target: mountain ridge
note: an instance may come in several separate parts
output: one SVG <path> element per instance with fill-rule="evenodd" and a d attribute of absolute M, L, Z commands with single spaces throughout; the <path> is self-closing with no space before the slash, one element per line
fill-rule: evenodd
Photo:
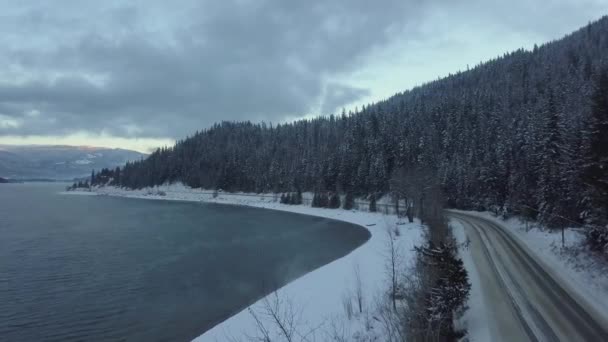
<path fill-rule="evenodd" d="M 0 176 L 13 180 L 36 179 L 68 180 L 89 176 L 92 169 L 101 168 L 114 168 L 132 160 L 137 160 L 143 158 L 145 154 L 125 149 L 88 146 L 50 145 L 8 145 L 2 144 L 0 148 Z"/>
<path fill-rule="evenodd" d="M 389 192 L 391 179 L 401 168 L 431 170 L 440 183 L 449 207 L 522 213 L 549 222 L 555 222 L 558 216 L 579 222 L 593 217 L 608 221 L 608 204 L 604 198 L 602 184 L 608 184 L 608 177 L 600 171 L 608 168 L 604 137 L 608 132 L 605 122 L 608 112 L 608 62 L 608 17 L 604 17 L 560 39 L 537 46 L 531 51 L 520 49 L 480 64 L 473 69 L 455 74 L 400 93 L 353 113 L 325 116 L 272 126 L 264 123 L 238 122 L 222 122 L 180 141 L 173 147 L 158 150 L 142 161 L 127 164 L 121 171 L 120 185 L 136 188 L 180 181 L 190 186 L 233 191 L 262 192 L 313 191 L 350 192 L 365 195 Z"/>

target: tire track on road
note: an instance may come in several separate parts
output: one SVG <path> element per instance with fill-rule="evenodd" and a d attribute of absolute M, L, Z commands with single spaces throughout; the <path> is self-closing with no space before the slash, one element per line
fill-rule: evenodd
<path fill-rule="evenodd" d="M 493 269 L 501 288 L 511 300 L 516 317 L 531 341 L 545 340 L 550 341 L 608 341 L 608 333 L 605 328 L 594 319 L 559 283 L 511 234 L 494 222 L 481 218 L 464 214 L 451 212 L 448 214 L 470 228 L 469 231 L 476 234 L 488 262 Z M 532 323 L 537 329 L 533 329 L 524 316 L 530 316 Z M 513 284 L 514 289 L 506 285 L 507 281 Z M 518 297 L 524 303 L 518 303 Z M 500 269 L 506 271 L 501 274 Z M 519 293 L 510 293 L 514 291 Z"/>

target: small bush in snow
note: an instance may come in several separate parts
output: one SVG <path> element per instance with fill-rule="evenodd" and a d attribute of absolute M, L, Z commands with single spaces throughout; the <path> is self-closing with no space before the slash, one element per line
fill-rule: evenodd
<path fill-rule="evenodd" d="M 280 198 L 280 204 L 297 205 L 302 204 L 302 196 L 301 192 L 296 192 L 298 193 L 292 193 L 282 194 Z"/>
<path fill-rule="evenodd" d="M 401 236 L 401 233 L 398 226 L 395 226 L 394 229 L 394 236 L 397 237 Z"/>
<path fill-rule="evenodd" d="M 333 209 L 337 209 L 340 208 L 340 199 L 339 194 L 335 193 L 332 193 L 329 199 L 328 207 Z"/>
<path fill-rule="evenodd" d="M 590 249 L 597 252 L 608 253 L 608 226 L 606 227 L 594 226 L 587 230 L 586 235 L 587 244 L 589 245 Z"/>

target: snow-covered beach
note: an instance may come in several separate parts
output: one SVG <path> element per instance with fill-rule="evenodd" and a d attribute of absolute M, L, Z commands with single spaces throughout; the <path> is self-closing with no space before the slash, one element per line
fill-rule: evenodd
<path fill-rule="evenodd" d="M 270 317 L 264 314 L 265 304 L 281 302 L 281 309 L 293 318 L 293 327 L 297 334 L 308 334 L 311 340 L 330 340 L 338 335 L 349 340 L 363 339 L 370 340 L 383 340 L 383 329 L 380 322 L 374 317 L 378 303 L 386 290 L 387 274 L 386 270 L 389 236 L 391 230 L 398 246 L 404 265 L 414 258 L 413 247 L 423 243 L 423 229 L 419 222 L 409 223 L 400 220 L 394 215 L 351 210 L 313 208 L 306 205 L 290 205 L 280 204 L 276 196 L 239 193 L 218 193 L 190 188 L 180 184 L 174 184 L 139 190 L 127 190 L 114 187 L 95 188 L 92 192 L 98 195 L 104 195 L 146 199 L 188 201 L 248 206 L 274 210 L 278 210 L 339 220 L 363 226 L 370 232 L 371 238 L 361 246 L 345 256 L 304 275 L 279 289 L 276 294 L 271 294 L 239 312 L 198 337 L 195 341 L 247 340 L 260 335 L 260 323 L 273 335 L 278 336 L 280 333 Z M 363 305 L 362 314 L 357 307 L 350 318 L 345 309 L 345 301 L 355 301 L 356 268 L 361 274 Z M 70 194 L 91 194 L 91 192 L 74 191 Z M 305 199 L 311 194 L 304 194 Z"/>

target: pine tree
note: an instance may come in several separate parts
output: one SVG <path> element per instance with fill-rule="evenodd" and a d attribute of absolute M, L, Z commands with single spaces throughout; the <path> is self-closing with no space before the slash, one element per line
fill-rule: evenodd
<path fill-rule="evenodd" d="M 324 208 L 328 208 L 329 206 L 329 201 L 328 194 L 325 192 L 321 192 L 319 195 L 319 207 Z"/>
<path fill-rule="evenodd" d="M 376 197 L 375 193 L 371 194 L 370 196 L 369 211 L 372 212 L 376 212 L 377 210 Z"/>
<path fill-rule="evenodd" d="M 319 196 L 317 192 L 316 191 L 313 195 L 312 201 L 311 203 L 311 207 L 315 208 L 320 207 L 319 200 Z"/>
<path fill-rule="evenodd" d="M 589 209 L 588 216 L 589 221 L 593 223 L 602 225 L 608 223 L 608 70 L 603 70 L 598 79 L 595 91 L 592 97 L 592 110 L 591 115 L 585 135 L 587 142 L 587 151 L 585 155 L 585 161 L 582 175 L 584 183 L 586 187 L 586 205 Z"/>
<path fill-rule="evenodd" d="M 345 196 L 343 207 L 343 209 L 348 210 L 352 210 L 354 207 L 354 197 L 352 192 L 350 191 L 348 191 Z"/>
<path fill-rule="evenodd" d="M 120 185 L 121 183 L 121 171 L 119 167 L 116 167 L 113 174 L 113 184 L 116 185 Z"/>
<path fill-rule="evenodd" d="M 562 188 L 561 175 L 562 177 L 562 154 L 564 149 L 562 135 L 563 128 L 560 116 L 555 104 L 553 93 L 549 91 L 546 107 L 543 114 L 545 118 L 544 126 L 542 132 L 541 142 L 538 158 L 541 162 L 537 171 L 539 175 L 538 205 L 543 222 L 550 225 L 554 225 L 558 223 L 557 216 L 561 214 L 561 201 L 566 190 Z"/>
<path fill-rule="evenodd" d="M 430 290 L 429 288 L 427 292 L 425 305 L 427 320 L 429 324 L 444 331 L 439 334 L 442 336 L 451 336 L 455 333 L 453 329 L 453 323 L 454 317 L 458 317 L 464 310 L 470 293 L 471 285 L 468 278 L 468 274 L 461 259 L 456 256 L 456 249 L 452 245 L 444 243 L 437 245 L 429 241 L 427 246 L 419 247 L 415 247 L 419 258 L 425 266 L 430 268 L 433 279 Z"/>
<path fill-rule="evenodd" d="M 331 194 L 330 197 L 328 205 L 329 208 L 336 209 L 340 208 L 340 198 L 338 193 L 335 192 Z"/>

